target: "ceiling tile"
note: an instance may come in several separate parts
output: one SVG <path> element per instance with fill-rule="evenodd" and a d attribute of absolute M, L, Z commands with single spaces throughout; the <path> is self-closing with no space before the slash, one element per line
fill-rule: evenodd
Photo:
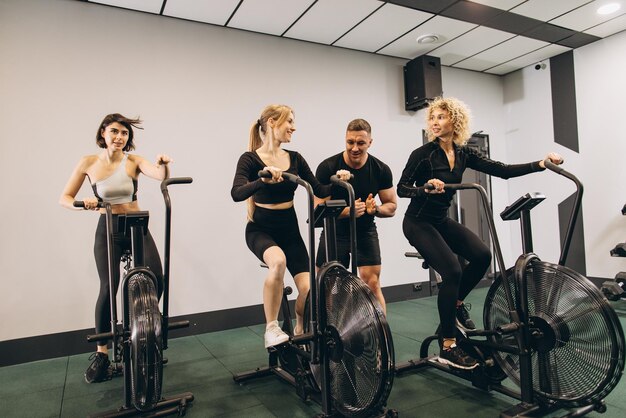
<path fill-rule="evenodd" d="M 297 39 L 327 44 L 331 44 L 369 15 L 385 4 L 377 0 L 319 0 L 315 5 L 284 34 L 284 36 Z"/>
<path fill-rule="evenodd" d="M 219 25 L 225 25 L 228 20 L 239 3 L 239 0 L 202 1 L 194 0 L 167 0 L 164 10 L 163 15 L 201 22 Z"/>
<path fill-rule="evenodd" d="M 381 54 L 411 59 L 433 50 L 438 47 L 472 29 L 477 27 L 477 25 L 439 16 L 436 16 L 410 32 L 378 51 L 377 52 Z M 439 38 L 439 42 L 432 44 L 420 44 L 416 41 L 418 37 L 426 34 L 436 34 Z"/>
<path fill-rule="evenodd" d="M 440 12 L 444 9 L 455 3 L 460 0 L 396 0 L 392 0 L 387 3 L 392 3 L 410 8 L 435 14 Z"/>
<path fill-rule="evenodd" d="M 372 52 L 376 51 L 417 26 L 434 15 L 427 13 L 394 5 L 388 3 L 383 7 L 337 41 L 333 45 L 354 49 Z"/>
<path fill-rule="evenodd" d="M 241 3 L 239 8 L 227 26 L 242 29 L 263 33 L 275 35 L 282 35 L 314 2 L 314 0 L 246 0 Z"/>
<path fill-rule="evenodd" d="M 468 1 L 461 1 L 454 4 L 448 8 L 442 11 L 441 15 L 455 19 L 466 21 L 481 25 L 491 20 L 503 12 L 503 10 Z"/>
<path fill-rule="evenodd" d="M 626 14 L 623 15 L 594 27 L 584 32 L 592 35 L 602 37 L 606 37 L 619 32 L 626 30 Z"/>
<path fill-rule="evenodd" d="M 440 57 L 442 65 L 446 65 L 450 66 L 459 61 L 467 57 L 478 53 L 515 36 L 510 33 L 484 27 L 478 27 L 430 52 L 429 55 Z"/>
<path fill-rule="evenodd" d="M 159 14 L 164 0 L 99 0 L 97 1 L 89 1 L 95 3 L 119 7 L 135 10 Z"/>
<path fill-rule="evenodd" d="M 476 3 L 482 4 L 488 6 L 505 10 L 509 10 L 517 5 L 527 0 L 471 0 L 471 2 Z"/>
<path fill-rule="evenodd" d="M 511 12 L 539 20 L 548 21 L 571 11 L 589 2 L 589 0 L 552 0 L 548 1 L 544 0 L 529 0 L 511 10 Z"/>
<path fill-rule="evenodd" d="M 518 57 L 548 45 L 548 43 L 519 36 L 516 36 L 489 49 L 460 62 L 454 65 L 454 67 L 468 69 L 478 71 L 482 71 Z"/>
<path fill-rule="evenodd" d="M 505 63 L 489 69 L 485 71 L 492 74 L 503 75 L 527 66 L 536 64 L 542 61 L 547 61 L 551 57 L 561 54 L 570 50 L 571 49 L 562 46 L 551 44 L 530 53 L 514 59 Z"/>
<path fill-rule="evenodd" d="M 586 45 L 626 29 L 626 0 L 368 0 L 93 0 L 89 2 L 158 14 L 173 17 L 235 28 L 375 53 L 409 60 L 425 54 L 440 57 L 443 65 L 496 74 L 504 74 L 565 51 Z M 614 1 L 622 4 L 622 9 L 609 16 L 597 16 L 596 9 L 607 1 Z M 437 43 L 419 44 L 416 39 L 424 35 L 437 35 Z"/>
<path fill-rule="evenodd" d="M 591 2 L 568 13 L 550 21 L 550 23 L 579 31 L 584 31 L 624 13 L 624 9 L 626 5 L 626 0 L 615 0 L 616 3 L 621 3 L 621 9 L 613 14 L 607 15 L 601 15 L 596 12 L 598 7 L 607 2 L 595 1 Z"/>

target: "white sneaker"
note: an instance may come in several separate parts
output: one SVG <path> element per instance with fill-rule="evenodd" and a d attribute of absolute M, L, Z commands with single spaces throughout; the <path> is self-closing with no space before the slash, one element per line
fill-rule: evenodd
<path fill-rule="evenodd" d="M 289 335 L 284 332 L 279 326 L 277 321 L 273 321 L 272 323 L 268 324 L 264 337 L 265 343 L 265 348 L 276 346 L 284 343 L 289 340 Z"/>

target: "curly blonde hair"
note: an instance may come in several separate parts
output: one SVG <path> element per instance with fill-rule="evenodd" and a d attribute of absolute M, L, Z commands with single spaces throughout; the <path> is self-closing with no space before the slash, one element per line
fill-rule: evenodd
<path fill-rule="evenodd" d="M 453 138 L 454 143 L 458 145 L 465 145 L 471 136 L 469 127 L 470 119 L 470 111 L 466 104 L 455 98 L 448 98 L 438 97 L 429 103 L 426 114 L 426 129 L 429 141 L 433 141 L 436 137 L 430 128 L 429 121 L 435 109 L 439 109 L 448 112 L 452 121 L 454 127 Z"/>

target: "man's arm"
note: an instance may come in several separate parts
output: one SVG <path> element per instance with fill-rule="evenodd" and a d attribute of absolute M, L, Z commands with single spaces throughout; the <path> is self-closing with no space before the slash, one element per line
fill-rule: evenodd
<path fill-rule="evenodd" d="M 381 205 L 377 205 L 374 198 L 371 199 L 371 203 L 366 204 L 367 208 L 367 213 L 374 216 L 379 217 L 394 217 L 397 207 L 397 198 L 396 193 L 393 187 L 387 189 L 379 190 L 378 194 L 380 198 Z M 367 200 L 370 202 L 370 199 Z"/>

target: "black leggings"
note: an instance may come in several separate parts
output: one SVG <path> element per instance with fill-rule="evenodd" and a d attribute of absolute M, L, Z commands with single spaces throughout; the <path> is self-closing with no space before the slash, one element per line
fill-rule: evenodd
<path fill-rule="evenodd" d="M 94 254 L 100 282 L 100 290 L 95 309 L 95 325 L 96 333 L 102 333 L 111 331 L 111 323 L 109 277 L 106 220 L 106 216 L 101 214 L 95 234 L 94 250 Z M 130 237 L 124 237 L 123 233 L 117 233 L 118 229 L 118 225 L 123 224 L 124 215 L 113 215 L 113 223 L 112 227 L 114 232 L 113 244 L 114 252 L 114 260 L 118 263 L 113 270 L 115 289 L 115 295 L 119 286 L 120 276 L 120 272 L 119 265 L 121 257 L 126 250 L 131 250 L 131 242 Z M 155 275 L 157 279 L 157 289 L 159 300 L 163 290 L 163 274 L 161 261 L 154 241 L 149 231 L 144 237 L 144 259 L 145 263 Z"/>
<path fill-rule="evenodd" d="M 403 222 L 403 231 L 410 244 L 415 247 L 429 265 L 440 274 L 442 281 L 438 296 L 438 306 L 441 328 L 441 335 L 445 338 L 453 338 L 456 334 L 455 322 L 456 318 L 456 301 L 464 299 L 483 277 L 491 261 L 491 254 L 489 248 L 472 232 L 464 226 L 448 218 L 436 223 L 421 221 L 406 215 Z M 469 264 L 462 266 L 457 256 L 464 258 Z"/>

